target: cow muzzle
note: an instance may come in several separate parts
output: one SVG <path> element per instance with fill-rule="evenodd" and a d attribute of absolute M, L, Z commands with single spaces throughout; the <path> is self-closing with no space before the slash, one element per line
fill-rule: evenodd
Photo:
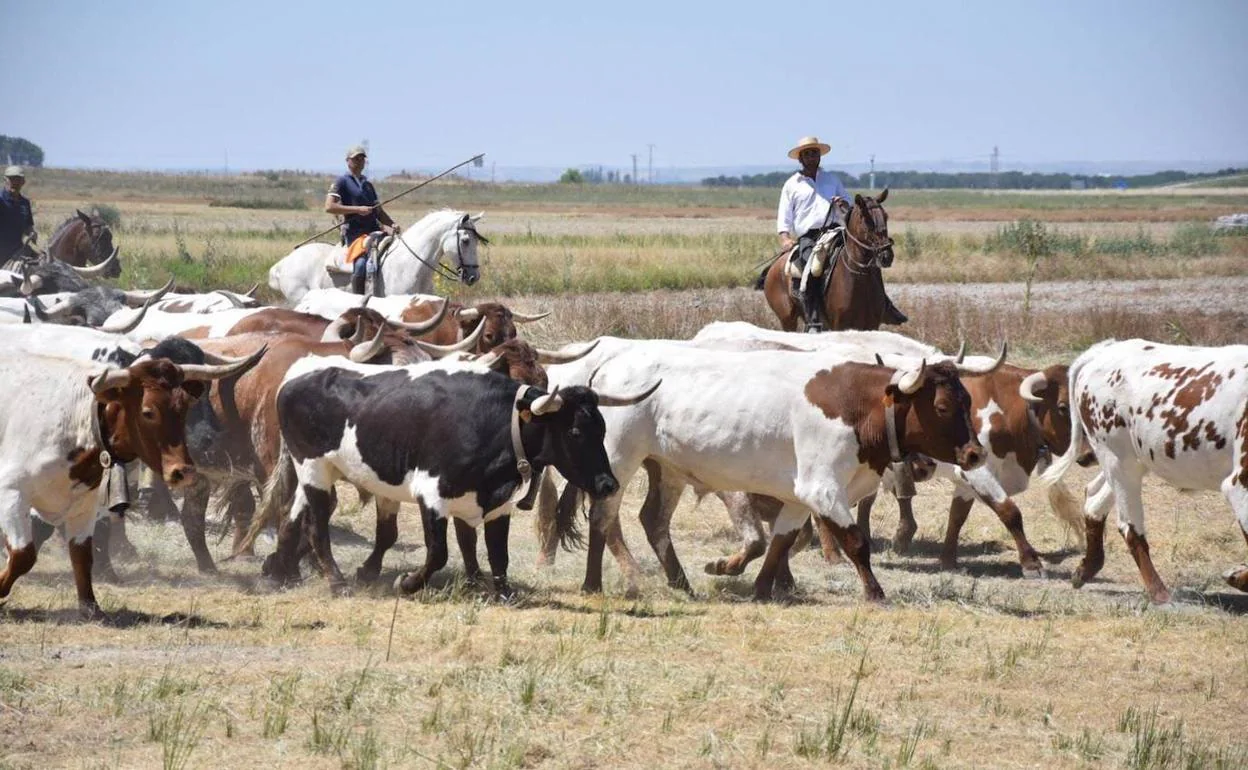
<path fill-rule="evenodd" d="M 607 473 L 601 473 L 594 476 L 592 483 L 592 487 L 589 491 L 591 497 L 595 499 L 601 499 L 613 495 L 619 491 L 619 484 L 613 474 Z"/>
<path fill-rule="evenodd" d="M 189 463 L 164 464 L 164 479 L 168 487 L 172 489 L 185 488 L 193 484 L 197 477 L 197 472 L 194 465 Z"/>
<path fill-rule="evenodd" d="M 977 442 L 974 444 L 965 445 L 958 450 L 957 455 L 957 464 L 964 470 L 972 470 L 982 465 L 986 460 L 984 448 Z"/>

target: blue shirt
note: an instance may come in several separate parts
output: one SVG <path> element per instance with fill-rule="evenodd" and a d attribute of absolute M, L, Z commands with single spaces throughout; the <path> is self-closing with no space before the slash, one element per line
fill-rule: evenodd
<path fill-rule="evenodd" d="M 6 261 L 14 256 L 22 244 L 22 239 L 25 234 L 34 230 L 33 218 L 30 200 L 3 188 L 0 192 L 0 262 Z"/>
<path fill-rule="evenodd" d="M 329 194 L 338 198 L 341 204 L 349 206 L 375 206 L 379 199 L 371 182 L 365 176 L 355 177 L 347 173 L 336 178 L 330 187 Z M 361 235 L 367 234 L 381 229 L 375 208 L 372 213 L 365 215 L 347 215 L 342 229 L 344 244 L 349 244 Z"/>

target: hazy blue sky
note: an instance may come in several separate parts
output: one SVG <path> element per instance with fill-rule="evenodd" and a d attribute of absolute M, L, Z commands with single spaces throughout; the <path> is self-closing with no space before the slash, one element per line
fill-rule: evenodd
<path fill-rule="evenodd" d="M 49 165 L 142 168 L 221 167 L 227 153 L 231 168 L 338 168 L 345 146 L 368 137 L 373 163 L 386 167 L 442 167 L 481 151 L 500 166 L 624 165 L 653 142 L 656 167 L 788 163 L 783 154 L 800 135 L 814 133 L 833 145 L 832 164 L 864 161 L 873 152 L 879 161 L 985 160 L 995 143 L 1004 162 L 1248 159 L 1248 0 L 1089 0 L 829 3 L 717 2 L 314 2 L 0 0 L 0 133 L 27 137 L 44 147 Z"/>

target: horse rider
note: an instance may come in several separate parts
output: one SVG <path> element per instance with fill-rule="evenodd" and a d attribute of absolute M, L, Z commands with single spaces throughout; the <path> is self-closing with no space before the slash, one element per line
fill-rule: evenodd
<path fill-rule="evenodd" d="M 4 171 L 5 181 L 4 189 L 0 193 L 0 264 L 18 257 L 24 246 L 24 239 L 28 237 L 31 244 L 37 242 L 37 235 L 34 226 L 31 201 L 20 194 L 26 178 L 23 170 L 20 166 L 10 165 Z"/>
<path fill-rule="evenodd" d="M 781 248 L 787 251 L 796 246 L 797 252 L 794 262 L 800 274 L 804 269 L 815 244 L 823 233 L 830 228 L 843 226 L 842 212 L 848 214 L 849 196 L 841 179 L 835 174 L 820 168 L 821 158 L 830 151 L 830 146 L 813 137 L 803 137 L 787 155 L 801 163 L 801 170 L 793 174 L 783 185 L 778 206 L 777 227 Z M 823 279 L 808 274 L 802 298 L 807 332 L 822 332 Z M 883 323 L 897 325 L 908 320 L 885 294 L 885 308 Z M 793 278 L 794 294 L 798 294 L 801 278 Z M 832 274 L 829 270 L 824 273 L 825 278 Z"/>
<path fill-rule="evenodd" d="M 397 236 L 401 229 L 382 208 L 373 184 L 362 174 L 367 161 L 367 152 L 363 146 L 353 146 L 347 151 L 346 160 L 348 172 L 336 178 L 329 189 L 323 209 L 328 213 L 345 217 L 341 228 L 342 244 L 347 247 L 347 262 L 352 265 L 352 290 L 358 294 L 364 294 L 369 254 L 369 236 L 379 231 L 391 236 Z"/>

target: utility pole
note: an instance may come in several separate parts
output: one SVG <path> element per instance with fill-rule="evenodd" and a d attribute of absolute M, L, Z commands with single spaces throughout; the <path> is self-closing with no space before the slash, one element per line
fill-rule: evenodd
<path fill-rule="evenodd" d="M 648 183 L 652 185 L 654 183 L 653 164 L 653 150 L 655 146 L 652 142 L 648 146 L 649 153 L 648 162 Z"/>
<path fill-rule="evenodd" d="M 636 153 L 631 154 L 632 164 L 632 180 L 634 185 L 639 184 L 639 181 L 637 173 L 637 163 L 638 157 Z"/>
<path fill-rule="evenodd" d="M 990 159 L 990 186 L 995 189 L 998 185 L 999 161 L 999 149 L 995 144 Z"/>
<path fill-rule="evenodd" d="M 875 157 L 873 153 L 870 157 L 870 164 L 869 187 L 871 191 L 875 191 Z"/>
<path fill-rule="evenodd" d="M 495 168 L 496 164 L 493 160 L 491 163 L 491 175 L 490 179 L 492 184 L 496 183 L 495 182 Z"/>
<path fill-rule="evenodd" d="M 228 149 L 225 150 L 224 169 L 224 175 L 227 176 L 229 175 L 229 166 Z"/>

